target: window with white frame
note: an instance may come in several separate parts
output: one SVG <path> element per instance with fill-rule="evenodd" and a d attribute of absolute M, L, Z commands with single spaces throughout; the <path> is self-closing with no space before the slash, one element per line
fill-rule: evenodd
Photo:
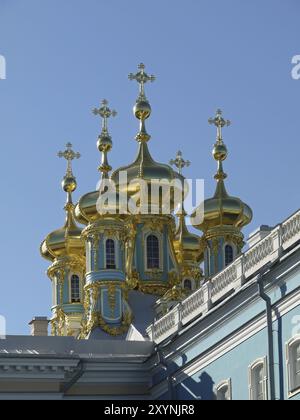
<path fill-rule="evenodd" d="M 289 392 L 291 393 L 296 391 L 300 391 L 300 335 L 292 339 L 287 345 L 287 362 L 288 372 Z"/>
<path fill-rule="evenodd" d="M 160 267 L 160 246 L 158 237 L 152 234 L 147 237 L 146 241 L 147 253 L 147 269 L 159 269 Z"/>
<path fill-rule="evenodd" d="M 222 381 L 216 388 L 216 396 L 217 400 L 224 401 L 231 400 L 232 398 L 232 393 L 231 380 L 229 379 L 230 380 Z"/>
<path fill-rule="evenodd" d="M 262 359 L 259 359 L 252 364 L 249 368 L 249 388 L 250 400 L 267 400 L 267 363 L 266 358 Z"/>
<path fill-rule="evenodd" d="M 232 263 L 234 259 L 234 253 L 233 246 L 229 244 L 226 244 L 225 247 L 224 251 L 225 259 L 225 267 L 226 267 Z"/>
<path fill-rule="evenodd" d="M 80 279 L 78 275 L 74 274 L 71 277 L 71 302 L 74 303 L 79 303 L 80 301 Z"/>
<path fill-rule="evenodd" d="M 112 239 L 107 239 L 106 242 L 106 268 L 109 269 L 116 269 L 116 258 L 115 245 L 115 241 Z"/>

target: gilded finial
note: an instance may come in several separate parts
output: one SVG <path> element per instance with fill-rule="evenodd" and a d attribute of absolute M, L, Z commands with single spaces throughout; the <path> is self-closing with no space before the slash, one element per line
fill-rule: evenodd
<path fill-rule="evenodd" d="M 131 73 L 129 75 L 129 80 L 136 80 L 139 85 L 139 95 L 134 106 L 133 111 L 136 118 L 140 120 L 140 128 L 139 132 L 135 137 L 137 141 L 141 143 L 145 143 L 150 140 L 151 136 L 147 132 L 145 126 L 145 121 L 151 114 L 151 107 L 146 97 L 145 92 L 144 86 L 148 81 L 152 82 L 156 79 L 154 75 L 148 75 L 145 71 L 145 65 L 141 63 L 138 67 L 139 71 L 135 74 Z"/>
<path fill-rule="evenodd" d="M 101 107 L 97 109 L 98 108 L 94 108 L 93 111 L 94 115 L 100 115 L 100 116 L 102 119 L 102 133 L 100 134 L 108 134 L 108 130 L 107 121 L 110 117 L 114 117 L 118 114 L 117 113 L 115 110 L 111 110 L 108 106 L 108 101 L 105 99 L 103 99 L 101 103 Z"/>
<path fill-rule="evenodd" d="M 73 152 L 72 145 L 69 141 L 66 145 L 66 147 L 65 151 L 59 151 L 57 155 L 58 155 L 59 158 L 63 158 L 67 160 L 67 167 L 66 174 L 63 179 L 62 184 L 62 186 L 65 192 L 67 192 L 69 196 L 69 200 L 71 199 L 70 194 L 74 191 L 76 190 L 77 185 L 75 176 L 73 175 L 72 168 L 72 162 L 74 159 L 78 159 L 82 156 L 77 152 Z"/>
<path fill-rule="evenodd" d="M 130 81 L 131 80 L 136 80 L 139 84 L 139 96 L 137 100 L 138 101 L 143 100 L 143 101 L 147 100 L 145 94 L 144 86 L 148 81 L 153 82 L 155 81 L 155 76 L 153 75 L 148 75 L 145 71 L 145 65 L 141 62 L 138 66 L 138 70 L 139 70 L 136 74 L 130 73 L 128 77 Z"/>
<path fill-rule="evenodd" d="M 178 151 L 175 159 L 171 159 L 170 162 L 169 162 L 171 166 L 175 166 L 178 170 L 179 174 L 182 175 L 182 172 L 183 168 L 188 167 L 191 165 L 191 162 L 188 160 L 183 159 L 183 155 L 181 151 Z"/>
<path fill-rule="evenodd" d="M 211 118 L 208 120 L 209 124 L 214 124 L 217 128 L 217 135 L 216 142 L 214 145 L 213 151 L 212 153 L 215 160 L 218 161 L 218 170 L 215 176 L 215 180 L 222 180 L 226 179 L 227 175 L 223 172 L 223 162 L 227 157 L 228 153 L 227 148 L 223 141 L 222 134 L 222 128 L 226 126 L 228 127 L 231 123 L 229 120 L 225 120 L 222 116 L 222 110 L 218 109 L 214 118 Z"/>
<path fill-rule="evenodd" d="M 222 142 L 222 128 L 226 126 L 228 126 L 232 123 L 228 120 L 225 120 L 222 116 L 222 110 L 220 109 L 218 109 L 214 118 L 209 118 L 209 121 L 208 119 L 209 124 L 214 124 L 217 128 L 217 140 L 218 142 Z"/>
<path fill-rule="evenodd" d="M 98 138 L 97 145 L 98 149 L 102 154 L 102 159 L 101 164 L 98 169 L 102 174 L 102 179 L 108 179 L 108 174 L 112 168 L 108 163 L 107 154 L 111 151 L 113 143 L 108 131 L 108 126 L 107 122 L 110 117 L 114 117 L 118 114 L 115 110 L 111 110 L 108 106 L 108 101 L 104 98 L 101 103 L 101 107 L 97 109 L 96 107 L 93 111 L 94 115 L 99 115 L 102 119 L 102 129 L 101 133 Z"/>

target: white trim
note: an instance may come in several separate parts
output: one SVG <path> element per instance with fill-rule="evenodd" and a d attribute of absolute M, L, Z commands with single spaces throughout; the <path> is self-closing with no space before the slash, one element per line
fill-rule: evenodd
<path fill-rule="evenodd" d="M 267 357 L 263 357 L 258 359 L 257 359 L 249 366 L 248 371 L 249 396 L 249 400 L 253 400 L 251 401 L 257 400 L 258 387 L 258 383 L 254 381 L 257 379 L 255 377 L 256 369 L 261 366 L 263 370 L 263 400 L 267 400 L 268 398 L 268 372 Z"/>
<path fill-rule="evenodd" d="M 147 241 L 148 237 L 152 235 L 157 237 L 159 244 L 159 266 L 158 271 L 163 271 L 164 256 L 163 249 L 163 234 L 159 232 L 150 230 L 146 230 L 148 231 L 143 232 L 144 247 L 144 265 L 145 271 L 146 273 L 151 272 L 154 270 L 150 268 L 148 268 L 147 262 L 148 258 L 147 251 Z"/>
<path fill-rule="evenodd" d="M 232 400 L 232 382 L 230 377 L 229 379 L 221 381 L 215 388 L 215 391 L 217 400 L 221 400 L 218 397 L 218 393 L 220 393 L 222 389 L 222 388 L 226 387 L 228 391 L 228 400 Z"/>
<path fill-rule="evenodd" d="M 295 356 L 294 352 L 295 348 L 296 345 L 300 344 L 300 335 L 297 335 L 292 338 L 286 343 L 286 357 L 287 373 L 288 393 L 288 397 L 291 398 L 291 397 L 296 395 L 296 394 L 300 393 L 300 386 L 295 383 L 296 382 L 295 373 Z"/>
<path fill-rule="evenodd" d="M 229 352 L 267 327 L 266 315 L 264 314 L 254 320 L 249 325 L 245 326 L 232 336 L 226 338 L 207 353 L 203 354 L 187 367 L 183 367 L 182 371 L 178 372 L 176 376 L 176 381 L 181 381 L 188 376 L 192 376 Z M 283 316 L 295 308 L 299 306 L 299 291 L 297 291 L 282 303 L 274 306 L 280 316 Z M 210 326 L 207 330 L 201 332 L 200 340 L 213 333 Z M 171 358 L 172 361 L 178 357 L 176 352 Z M 277 319 L 275 312 L 273 312 L 273 322 Z M 188 346 L 189 348 L 195 345 L 195 341 Z M 218 323 L 218 327 L 221 328 L 224 323 Z M 193 340 L 197 339 L 197 335 L 193 335 Z M 178 347 L 177 351 L 182 351 L 182 347 Z"/>

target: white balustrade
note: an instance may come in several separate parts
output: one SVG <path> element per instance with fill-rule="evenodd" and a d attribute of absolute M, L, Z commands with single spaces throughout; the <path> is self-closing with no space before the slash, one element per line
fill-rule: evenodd
<path fill-rule="evenodd" d="M 269 234 L 268 236 L 259 242 L 247 251 L 244 255 L 244 269 L 245 277 L 249 277 L 257 271 L 266 264 L 272 260 L 273 250 L 274 252 L 274 246 L 272 234 Z"/>
<path fill-rule="evenodd" d="M 214 277 L 211 282 L 212 284 L 212 288 L 211 295 L 213 303 L 217 301 L 232 290 L 234 290 L 234 284 L 237 279 L 237 267 L 234 261 L 231 265 L 226 268 L 221 272 Z"/>
<path fill-rule="evenodd" d="M 207 282 L 192 294 L 161 318 L 156 321 L 147 328 L 147 333 L 152 341 L 159 343 L 179 331 L 182 326 L 195 319 L 203 316 L 208 312 L 212 305 L 226 297 L 230 293 L 236 291 L 252 276 L 259 272 L 266 264 L 274 262 L 281 255 L 282 251 L 289 248 L 300 240 L 300 210 L 283 223 L 271 231 L 269 235 L 256 244 L 237 259 L 230 265 Z"/>
<path fill-rule="evenodd" d="M 292 217 L 282 224 L 282 245 L 283 249 L 287 249 L 288 248 L 300 239 L 300 211 L 296 212 Z"/>

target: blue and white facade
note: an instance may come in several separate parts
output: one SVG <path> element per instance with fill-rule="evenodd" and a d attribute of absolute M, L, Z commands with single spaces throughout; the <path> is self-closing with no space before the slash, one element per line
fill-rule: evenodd
<path fill-rule="evenodd" d="M 132 335 L 128 340 L 115 341 L 77 340 L 72 337 L 8 337 L 0 342 L 0 398 L 91 399 L 128 399 L 219 400 L 230 399 L 235 400 L 300 399 L 299 361 L 300 329 L 300 210 L 268 233 L 264 230 L 257 231 L 252 241 L 252 247 L 227 267 L 161 318 L 150 324 L 143 338 Z M 271 329 L 268 323 L 268 311 L 271 311 Z"/>

